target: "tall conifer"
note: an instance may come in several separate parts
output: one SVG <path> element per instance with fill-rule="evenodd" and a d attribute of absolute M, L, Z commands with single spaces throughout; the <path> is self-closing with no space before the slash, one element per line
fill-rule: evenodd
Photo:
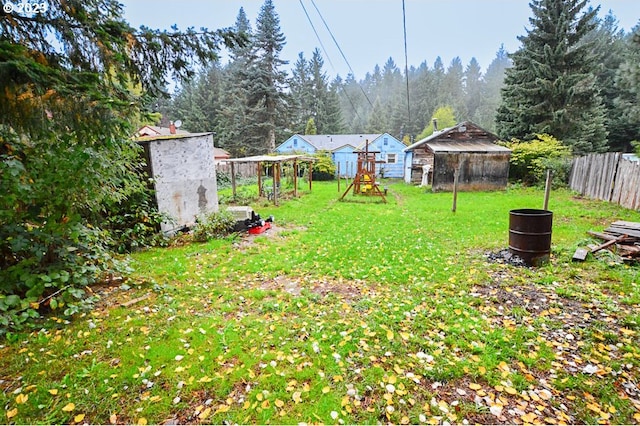
<path fill-rule="evenodd" d="M 561 140 L 577 154 L 605 151 L 607 147 L 607 134 L 605 126 L 605 110 L 596 84 L 595 65 L 599 62 L 590 43 L 585 38 L 594 28 L 594 19 L 597 9 L 583 12 L 588 0 L 533 0 L 530 4 L 534 16 L 530 18 L 531 27 L 526 36 L 518 37 L 523 46 L 511 56 L 515 66 L 507 70 L 503 92 L 503 101 L 498 113 L 498 131 L 500 136 L 507 139 L 513 137 L 525 140 L 533 138 L 535 134 L 548 133 Z"/>

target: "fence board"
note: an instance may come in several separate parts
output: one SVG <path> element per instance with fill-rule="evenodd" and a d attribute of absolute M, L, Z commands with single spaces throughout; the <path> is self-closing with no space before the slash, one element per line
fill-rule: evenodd
<path fill-rule="evenodd" d="M 620 153 L 607 153 L 605 154 L 591 154 L 578 158 L 573 161 L 569 184 L 572 189 L 590 198 L 613 202 L 634 210 L 640 210 L 640 163 L 623 159 Z"/>

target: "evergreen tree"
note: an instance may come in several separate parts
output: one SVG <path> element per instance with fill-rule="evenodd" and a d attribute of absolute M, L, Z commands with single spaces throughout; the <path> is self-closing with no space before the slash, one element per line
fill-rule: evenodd
<path fill-rule="evenodd" d="M 291 107 L 292 111 L 291 118 L 291 128 L 294 133 L 299 133 L 303 130 L 308 119 L 314 115 L 313 106 L 314 102 L 313 98 L 312 83 L 309 73 L 309 62 L 304 58 L 304 54 L 300 52 L 297 60 L 292 71 L 292 77 L 289 82 L 291 97 Z"/>
<path fill-rule="evenodd" d="M 452 60 L 443 79 L 441 88 L 443 97 L 442 101 L 446 100 L 446 102 L 454 108 L 458 116 L 463 117 L 468 117 L 468 113 L 466 110 L 465 100 L 463 88 L 464 72 L 462 63 L 459 57 L 452 58 Z"/>
<path fill-rule="evenodd" d="M 630 148 L 629 142 L 638 133 L 625 119 L 625 111 L 616 107 L 615 100 L 619 94 L 619 90 L 615 83 L 617 73 L 622 63 L 625 59 L 625 54 L 628 50 L 624 31 L 618 29 L 617 20 L 610 11 L 603 20 L 594 18 L 595 29 L 584 38 L 589 42 L 597 55 L 601 60 L 596 66 L 597 84 L 600 90 L 607 113 L 607 125 L 609 145 L 613 151 L 621 151 Z"/>
<path fill-rule="evenodd" d="M 479 64 L 475 58 L 472 58 L 464 73 L 464 92 L 466 115 L 466 119 L 477 122 L 479 108 L 482 101 L 482 94 L 484 91 L 484 83 L 482 79 L 482 73 Z"/>
<path fill-rule="evenodd" d="M 136 30 L 123 19 L 123 7 L 117 0 L 86 0 L 69 2 L 49 2 L 45 14 L 15 11 L 0 18 L 0 175 L 2 179 L 2 195 L 0 199 L 0 279 L 3 294 L 20 298 L 13 325 L 38 316 L 39 306 L 55 309 L 58 300 L 65 303 L 65 311 L 73 315 L 86 288 L 113 270 L 108 251 L 108 236 L 98 228 L 106 225 L 103 213 L 134 194 L 140 194 L 146 186 L 139 172 L 139 145 L 131 138 L 150 96 L 158 95 L 166 86 L 166 75 L 183 80 L 195 74 L 194 66 L 217 59 L 220 44 L 241 40 L 229 31 L 161 31 L 142 27 Z M 9 325 L 6 308 L 0 314 L 0 324 Z"/>
<path fill-rule="evenodd" d="M 306 135 L 314 135 L 318 134 L 316 126 L 313 118 L 309 118 L 306 124 L 305 130 L 304 133 Z"/>
<path fill-rule="evenodd" d="M 240 8 L 233 30 L 244 35 L 250 41 L 244 45 L 230 49 L 230 61 L 223 71 L 224 81 L 221 88 L 222 93 L 219 112 L 220 118 L 216 131 L 219 142 L 219 146 L 229 151 L 232 156 L 237 157 L 245 156 L 252 152 L 244 141 L 244 137 L 248 121 L 248 89 L 244 83 L 248 78 L 248 66 L 252 59 L 253 41 L 253 32 L 249 21 L 243 8 Z"/>
<path fill-rule="evenodd" d="M 640 141 L 640 25 L 637 25 L 627 40 L 627 48 L 625 49 L 624 60 L 620 67 L 616 76 L 615 83 L 618 92 L 618 96 L 615 100 L 615 107 L 621 116 L 617 122 L 621 128 L 621 132 L 625 132 L 627 144 L 623 147 L 627 152 L 632 150 L 631 141 Z"/>
<path fill-rule="evenodd" d="M 501 137 L 507 139 L 513 137 L 524 140 L 530 140 L 537 134 L 548 133 L 570 146 L 575 154 L 604 151 L 607 147 L 607 134 L 605 126 L 605 110 L 597 88 L 594 67 L 599 61 L 585 37 L 594 27 L 593 19 L 597 10 L 581 13 L 588 0 L 533 0 L 530 4 L 534 16 L 530 20 L 532 27 L 525 36 L 518 37 L 523 46 L 511 56 L 515 66 L 507 70 L 502 102 L 498 114 L 498 132 Z"/>
<path fill-rule="evenodd" d="M 506 51 L 502 45 L 496 54 L 496 56 L 489 66 L 483 78 L 482 92 L 480 96 L 480 102 L 473 121 L 482 127 L 492 132 L 496 133 L 496 123 L 495 119 L 498 108 L 501 102 L 501 92 L 504 82 L 505 72 L 511 66 L 511 62 Z"/>
<path fill-rule="evenodd" d="M 175 94 L 168 119 L 172 121 L 179 119 L 184 123 L 184 128 L 192 132 L 208 132 L 216 130 L 219 126 L 220 116 L 219 111 L 221 102 L 223 79 L 222 71 L 217 63 L 214 63 L 195 77 L 182 85 L 181 89 Z"/>
<path fill-rule="evenodd" d="M 253 154 L 263 154 L 275 149 L 276 141 L 283 138 L 287 122 L 287 101 L 285 93 L 287 86 L 287 73 L 280 69 L 289 62 L 280 59 L 280 54 L 285 44 L 285 37 L 280 28 L 279 19 L 272 0 L 265 0 L 257 19 L 251 59 L 248 65 L 248 71 L 244 84 L 247 89 L 248 115 L 243 137 L 247 145 L 247 151 Z"/>
<path fill-rule="evenodd" d="M 367 125 L 365 129 L 365 133 L 382 133 L 387 132 L 387 121 L 388 115 L 380 100 L 379 96 L 375 101 L 372 110 L 371 114 L 369 116 Z"/>

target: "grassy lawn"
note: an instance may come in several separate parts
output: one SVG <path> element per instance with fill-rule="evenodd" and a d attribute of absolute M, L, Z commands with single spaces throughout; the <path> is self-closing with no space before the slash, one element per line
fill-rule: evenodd
<path fill-rule="evenodd" d="M 336 183 L 314 183 L 313 192 L 275 207 L 264 203 L 253 207 L 261 216 L 275 215 L 276 228 L 252 239 L 236 238 L 135 253 L 132 264 L 135 271 L 125 286 L 96 289 L 102 296 L 99 308 L 66 324 L 54 319 L 40 331 L 11 337 L 0 344 L 1 423 L 238 423 L 283 424 L 300 423 L 482 423 L 487 424 L 640 423 L 640 267 L 619 264 L 606 252 L 581 264 L 570 262 L 576 247 L 590 243 L 586 230 L 601 230 L 614 220 L 640 221 L 640 214 L 614 205 L 581 199 L 566 191 L 553 192 L 549 206 L 554 213 L 551 263 L 536 269 L 488 262 L 485 254 L 507 248 L 509 209 L 542 207 L 543 193 L 533 189 L 510 189 L 504 192 L 458 194 L 458 212 L 451 213 L 452 194 L 433 194 L 416 187 L 389 182 L 388 204 L 349 195 L 340 203 Z M 121 303 L 142 297 L 137 303 L 124 307 Z"/>

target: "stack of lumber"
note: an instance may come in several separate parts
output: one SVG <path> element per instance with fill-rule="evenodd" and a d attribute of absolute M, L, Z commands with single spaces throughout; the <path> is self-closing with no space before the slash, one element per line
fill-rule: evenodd
<path fill-rule="evenodd" d="M 640 223 L 623 221 L 615 221 L 607 228 L 602 232 L 589 231 L 588 233 L 593 236 L 604 241 L 600 246 L 590 247 L 590 252 L 593 253 L 605 248 L 614 249 L 617 254 L 627 261 L 640 260 Z"/>

